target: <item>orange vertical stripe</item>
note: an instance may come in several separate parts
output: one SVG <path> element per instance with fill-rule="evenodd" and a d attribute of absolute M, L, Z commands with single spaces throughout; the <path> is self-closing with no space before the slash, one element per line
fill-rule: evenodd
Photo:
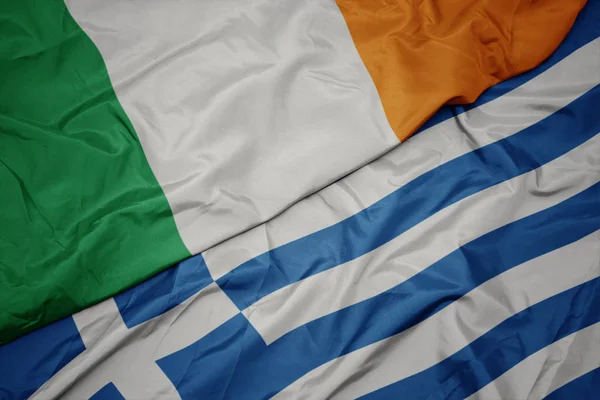
<path fill-rule="evenodd" d="M 389 123 L 400 140 L 406 139 L 445 103 L 461 104 L 473 102 L 484 90 L 497 83 L 534 67 L 548 57 L 566 35 L 587 0 L 337 0 L 356 46 L 373 79 L 380 96 Z"/>

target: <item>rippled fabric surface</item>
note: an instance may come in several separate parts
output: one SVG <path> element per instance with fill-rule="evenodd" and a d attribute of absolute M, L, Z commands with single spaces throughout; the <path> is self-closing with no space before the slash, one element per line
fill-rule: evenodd
<path fill-rule="evenodd" d="M 444 103 L 454 98 L 472 102 L 485 87 L 536 66 L 559 45 L 584 1 L 491 2 L 479 1 L 436 7 L 430 2 L 339 2 L 331 0 L 182 0 L 174 1 L 62 0 L 8 0 L 0 10 L 0 74 L 4 78 L 0 100 L 0 169 L 2 209 L 0 227 L 0 343 L 114 296 L 175 264 L 274 218 L 292 205 L 390 151 L 419 126 Z M 265 280 L 265 293 L 286 281 Z M 241 275 L 224 283 L 229 288 L 245 282 Z M 233 300 L 239 306 L 248 301 L 243 294 Z"/>
<path fill-rule="evenodd" d="M 147 162 L 135 131 L 115 95 L 102 58 L 91 41 L 74 21 L 61 1 L 3 1 L 0 15 L 0 173 L 0 344 L 97 302 L 147 278 L 189 255 L 178 234 L 169 205 Z"/>
<path fill-rule="evenodd" d="M 414 133 L 423 122 L 445 103 L 464 104 L 473 102 L 484 90 L 501 81 L 533 68 L 549 55 L 568 32 L 580 10 L 585 4 L 586 0 L 509 0 L 505 1 L 485 0 L 452 1 L 418 0 L 336 0 L 346 20 L 358 50 L 377 86 L 388 120 L 401 141 Z"/>
<path fill-rule="evenodd" d="M 543 64 L 526 74 L 506 81 L 483 94 L 471 107 L 452 106 L 438 113 L 427 128 L 383 156 L 299 202 L 275 218 L 185 260 L 147 280 L 89 308 L 0 346 L 0 397 L 42 399 L 299 399 L 348 398 L 523 399 L 595 398 L 600 360 L 600 127 L 596 106 L 600 101 L 600 2 L 589 2 L 564 42 Z"/>
<path fill-rule="evenodd" d="M 140 137 L 145 154 L 170 203 L 179 232 L 188 249 L 195 254 L 272 217 L 298 200 L 343 176 L 398 144 L 398 140 L 387 122 L 375 87 L 353 44 L 342 15 L 333 1 L 264 0 L 249 2 L 235 0 L 166 2 L 159 0 L 136 2 L 84 0 L 66 2 L 73 16 L 98 47 L 105 61 L 117 95 Z"/>

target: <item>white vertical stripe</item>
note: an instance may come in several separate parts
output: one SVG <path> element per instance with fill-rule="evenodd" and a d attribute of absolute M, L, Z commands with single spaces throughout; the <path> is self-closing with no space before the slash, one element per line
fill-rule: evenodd
<path fill-rule="evenodd" d="M 600 366 L 600 323 L 597 323 L 561 339 L 533 354 L 477 392 L 470 396 L 467 400 L 499 400 L 510 399 L 535 400 L 542 399 L 555 390 Z"/>
<path fill-rule="evenodd" d="M 333 360 L 311 371 L 279 393 L 275 398 L 282 399 L 311 399 L 334 398 L 343 399 L 354 398 L 369 393 L 431 367 L 469 344 L 509 317 L 541 301 L 599 276 L 600 266 L 596 256 L 600 251 L 600 230 L 578 241 L 513 268 L 486 282 L 424 321 L 403 332 Z"/>
<path fill-rule="evenodd" d="M 377 249 L 351 261 L 289 285 L 263 298 L 243 311 L 246 316 L 267 343 L 271 343 L 286 333 L 308 322 L 379 294 L 405 281 L 465 244 L 493 230 L 557 204 L 588 188 L 600 180 L 600 134 L 562 156 L 537 169 L 481 191 L 440 211 Z"/>
<path fill-rule="evenodd" d="M 32 395 L 31 399 L 46 399 L 55 398 L 79 400 L 87 399 L 111 381 L 128 400 L 161 398 L 178 399 L 179 395 L 168 378 L 154 361 L 179 350 L 195 342 L 240 312 L 237 308 L 214 282 L 181 304 L 159 316 L 129 329 L 125 326 L 115 302 L 112 298 L 74 315 L 75 322 L 79 330 L 86 349 L 56 374 Z"/>
<path fill-rule="evenodd" d="M 435 126 L 417 135 L 379 159 L 300 202 L 276 218 L 268 222 L 205 251 L 203 255 L 213 277 L 217 279 L 244 262 L 264 252 L 334 224 L 364 209 L 424 173 L 444 163 L 474 150 L 512 135 L 548 116 L 568 104 L 600 82 L 600 57 L 600 39 L 596 39 L 530 81 L 497 99 Z"/>
<path fill-rule="evenodd" d="M 375 87 L 355 48 L 344 19 L 334 0 L 283 0 L 273 1 L 209 0 L 147 1 L 95 0 L 67 0 L 68 7 L 75 19 L 100 50 L 117 95 L 139 136 L 150 165 L 169 201 L 181 236 L 188 249 L 194 254 L 272 217 L 299 199 L 317 190 L 375 158 L 399 143 L 388 123 Z"/>

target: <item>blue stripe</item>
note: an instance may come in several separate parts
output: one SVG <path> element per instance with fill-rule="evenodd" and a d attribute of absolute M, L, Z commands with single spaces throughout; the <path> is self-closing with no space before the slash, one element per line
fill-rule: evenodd
<path fill-rule="evenodd" d="M 0 348 L 0 398 L 25 398 L 36 390 L 55 373 L 84 350 L 84 346 L 78 333 L 72 318 L 66 318 L 1 347 Z M 483 94 L 473 106 L 467 107 L 455 106 L 442 111 L 427 124 L 431 125 L 487 102 L 511 90 L 545 70 L 578 48 L 599 36 L 600 25 L 596 23 L 600 18 L 600 1 L 590 0 L 582 12 L 568 37 L 551 58 L 533 71 L 495 86 Z M 128 326 L 134 326 L 164 312 L 188 298 L 210 282 L 192 273 L 191 281 L 195 282 L 195 289 L 183 289 L 181 293 L 172 296 L 168 294 L 179 289 L 158 290 L 160 301 L 154 306 L 147 308 L 142 305 L 151 298 L 152 290 L 143 290 L 142 293 L 120 298 L 120 309 Z M 233 326 L 245 336 L 248 343 L 256 343 L 257 346 L 264 345 L 260 337 L 245 321 L 244 317 L 237 317 L 222 328 L 227 328 Z M 329 256 L 329 249 L 345 241 L 325 241 L 323 247 L 317 246 L 319 254 Z M 171 287 L 178 287 L 182 280 L 171 275 L 163 279 L 174 283 Z M 284 254 L 275 252 L 267 257 L 273 259 Z M 309 371 L 308 366 L 303 365 L 295 369 Z M 215 370 L 215 364 L 208 363 L 209 370 Z M 315 272 L 305 271 L 300 274 L 307 276 Z M 241 347 L 233 345 L 233 350 L 241 351 Z M 318 256 L 306 261 L 317 262 Z M 225 369 L 235 365 L 234 361 L 229 363 Z M 292 276 L 288 283 L 298 279 Z M 256 298 L 265 296 L 256 292 Z M 136 310 L 140 310 L 140 316 L 136 317 Z M 372 213 L 377 214 L 377 210 L 373 208 Z M 253 302 L 251 295 L 250 300 L 247 304 Z M 297 248 L 302 250 L 303 244 Z M 219 359 L 216 353 L 212 355 Z M 277 382 L 274 387 L 280 386 Z"/>
<path fill-rule="evenodd" d="M 4 345 L 0 346 L 0 399 L 20 399 L 29 397 L 57 372 L 86 349 L 72 317 L 68 317 L 41 328 Z"/>
<path fill-rule="evenodd" d="M 183 400 L 208 399 L 224 399 L 229 397 L 226 393 L 228 389 L 232 390 L 231 385 L 243 385 L 237 392 L 243 394 L 237 399 L 268 398 L 257 393 L 253 393 L 253 386 L 260 385 L 264 390 L 272 385 L 269 370 L 264 368 L 264 362 L 256 365 L 267 374 L 260 377 L 260 381 L 253 384 L 237 373 L 236 369 L 248 370 L 252 368 L 252 356 L 264 357 L 265 345 L 260 336 L 242 314 L 239 314 L 220 326 L 192 345 L 157 361 L 158 365 L 173 383 Z M 236 374 L 236 381 L 231 380 Z"/>
<path fill-rule="evenodd" d="M 360 398 L 367 399 L 426 398 L 430 400 L 461 400 L 469 396 L 489 383 L 532 354 L 562 338 L 600 321 L 600 278 L 596 278 L 539 303 L 509 318 L 466 347 L 431 368 Z"/>
<path fill-rule="evenodd" d="M 301 326 L 267 346 L 253 327 L 241 316 L 234 318 L 191 346 L 158 361 L 159 365 L 176 386 L 184 399 L 193 399 L 201 395 L 214 395 L 220 398 L 266 398 L 273 395 L 306 373 L 328 361 L 403 331 L 437 312 L 482 283 L 515 266 L 580 239 L 600 228 L 600 183 L 555 206 L 491 232 L 469 243 L 405 282 L 379 295 Z M 219 366 L 214 374 L 207 370 Z"/>
<path fill-rule="evenodd" d="M 244 309 L 258 300 L 283 287 L 356 258 L 383 245 L 442 209 L 482 190 L 532 170 L 558 157 L 584 142 L 600 131 L 600 120 L 597 116 L 597 106 L 600 102 L 600 87 L 596 86 L 577 100 L 538 123 L 516 134 L 455 159 L 420 176 L 366 209 L 339 223 L 272 250 L 246 262 L 216 281 L 240 309 Z"/>
<path fill-rule="evenodd" d="M 89 400 L 125 400 L 125 399 L 112 382 L 110 382 L 100 389 L 97 393 L 92 396 Z"/>
<path fill-rule="evenodd" d="M 600 367 L 599 367 L 559 388 L 547 396 L 544 400 L 584 400 L 588 399 L 591 400 L 600 398 Z M 600 351 L 598 348 L 600 345 L 596 343 L 596 351 Z M 593 346 L 589 350 L 594 351 Z"/>
<path fill-rule="evenodd" d="M 596 0 L 590 0 L 583 8 L 570 31 L 564 40 L 550 57 L 534 69 L 508 80 L 501 82 L 487 90 L 483 92 L 475 102 L 467 105 L 444 106 L 418 130 L 419 133 L 448 119 L 453 118 L 460 114 L 489 102 L 513 90 L 547 70 L 577 50 L 590 42 L 600 36 L 600 1 Z"/>
<path fill-rule="evenodd" d="M 123 292 L 113 297 L 127 327 L 131 328 L 160 315 L 178 305 L 214 281 L 211 276 L 201 255 L 197 255 L 186 260 Z"/>

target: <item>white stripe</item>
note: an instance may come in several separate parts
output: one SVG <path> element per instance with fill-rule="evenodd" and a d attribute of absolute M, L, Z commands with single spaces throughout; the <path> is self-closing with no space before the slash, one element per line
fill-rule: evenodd
<path fill-rule="evenodd" d="M 362 210 L 424 173 L 444 163 L 481 147 L 505 138 L 541 120 L 574 100 L 600 82 L 600 59 L 596 56 L 600 51 L 600 39 L 596 39 L 537 77 L 498 99 L 435 126 L 417 135 L 384 156 L 334 184 L 296 204 L 278 217 L 268 222 L 205 251 L 203 255 L 213 277 L 217 279 L 244 262 L 264 252 L 334 224 Z"/>
<path fill-rule="evenodd" d="M 399 143 L 388 123 L 375 87 L 354 45 L 344 19 L 334 0 L 306 0 L 252 1 L 230 0 L 127 1 L 117 0 L 67 0 L 68 10 L 101 51 L 117 96 L 139 136 L 147 158 L 171 206 L 179 232 L 188 249 L 194 254 L 270 218 L 299 199 L 317 190 L 375 158 Z"/>
<path fill-rule="evenodd" d="M 513 268 L 486 282 L 424 321 L 401 333 L 333 360 L 311 371 L 279 393 L 275 398 L 306 399 L 338 398 L 342 399 L 355 398 L 371 392 L 431 367 L 464 347 L 509 317 L 541 301 L 599 276 L 599 262 L 596 256 L 600 250 L 600 230 L 578 241 Z"/>
<path fill-rule="evenodd" d="M 442 210 L 379 248 L 356 259 L 287 286 L 263 298 L 243 311 L 245 315 L 268 344 L 290 331 L 313 320 L 379 294 L 405 281 L 465 244 L 493 230 L 557 204 L 600 181 L 600 134 L 594 138 L 540 168 L 479 192 Z"/>
<path fill-rule="evenodd" d="M 183 303 L 155 318 L 129 329 L 125 326 L 115 302 L 112 298 L 74 315 L 75 322 L 79 330 L 86 349 L 42 386 L 31 398 L 36 399 L 46 399 L 55 398 L 80 400 L 89 398 L 105 385 L 112 381 L 127 400 L 161 398 L 178 399 L 179 395 L 168 378 L 154 361 L 179 350 L 195 342 L 240 312 L 236 307 L 214 282 Z"/>
<path fill-rule="evenodd" d="M 555 390 L 600 366 L 600 322 L 590 326 L 561 339 L 533 354 L 468 398 L 468 400 L 489 400 L 520 399 L 535 400 L 542 399 Z"/>

